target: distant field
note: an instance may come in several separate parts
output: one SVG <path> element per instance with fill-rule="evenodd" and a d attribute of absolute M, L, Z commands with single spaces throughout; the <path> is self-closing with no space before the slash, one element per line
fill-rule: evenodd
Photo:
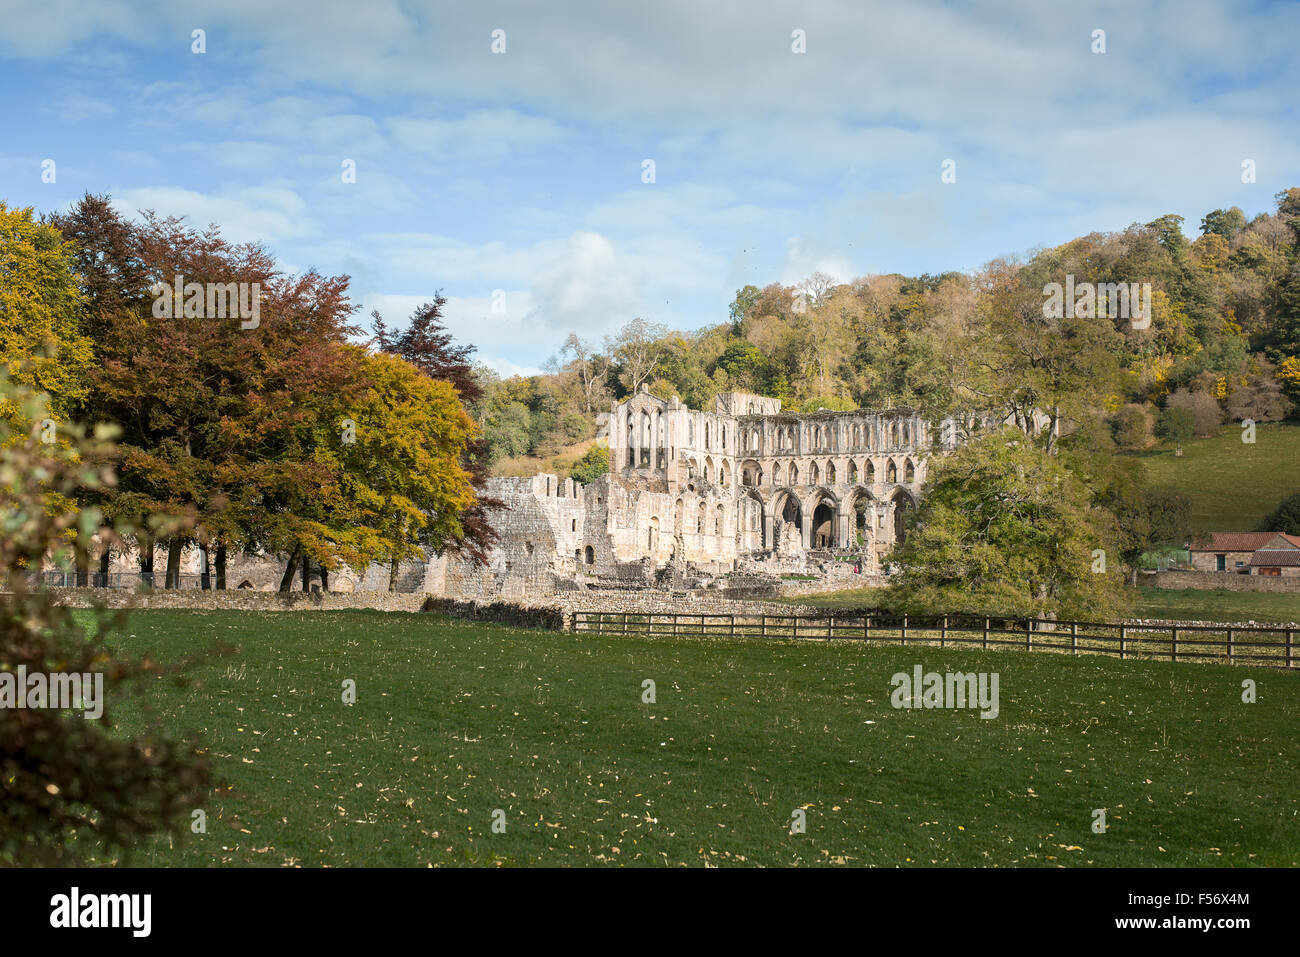
<path fill-rule="evenodd" d="M 187 688 L 164 682 L 118 709 L 115 718 L 127 730 L 139 725 L 141 704 L 155 708 L 170 728 L 200 733 L 216 764 L 218 787 L 208 800 L 208 833 L 155 841 L 130 862 L 139 865 L 690 865 L 1239 866 L 1300 864 L 1300 751 L 1294 747 L 1300 691 L 1297 675 L 1262 670 L 1027 653 L 780 640 L 616 638 L 520 630 L 424 615 L 370 612 L 194 612 L 153 610 L 132 614 L 130 636 L 114 642 L 170 660 L 221 640 L 239 651 L 198 669 Z M 999 673 L 1000 714 L 986 721 L 973 710 L 909 710 L 890 707 L 891 676 L 920 664 L 925 670 Z M 1250 675 L 1261 685 L 1257 704 L 1241 703 L 1241 680 Z M 356 680 L 357 704 L 340 703 L 341 682 Z M 789 833 L 793 810 L 806 813 L 806 834 Z M 644 680 L 656 682 L 656 704 L 642 703 Z M 1106 809 L 1107 832 L 1090 830 L 1098 808 Z M 506 833 L 490 830 L 495 809 L 505 812 Z"/>
<path fill-rule="evenodd" d="M 1255 444 L 1243 444 L 1241 426 L 1227 426 L 1219 436 L 1185 442 L 1183 456 L 1176 457 L 1172 447 L 1137 454 L 1146 467 L 1149 479 L 1154 484 L 1173 484 L 1192 498 L 1191 520 L 1196 529 L 1202 531 L 1251 531 L 1285 497 L 1300 491 L 1300 425 L 1261 424 L 1257 427 Z"/>
<path fill-rule="evenodd" d="M 1132 618 L 1162 618 L 1171 620 L 1300 622 L 1300 593 L 1239 592 L 1223 590 L 1175 590 L 1144 587 L 1139 589 Z M 888 608 L 888 590 L 867 588 L 780 599 L 785 603 L 831 608 Z M 935 609 L 936 614 L 942 614 L 944 609 Z"/>

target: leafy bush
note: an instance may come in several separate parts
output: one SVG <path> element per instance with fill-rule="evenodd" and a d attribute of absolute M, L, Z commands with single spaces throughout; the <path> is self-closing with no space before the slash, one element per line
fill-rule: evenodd
<path fill-rule="evenodd" d="M 595 445 L 587 451 L 584 455 L 571 469 L 570 476 L 577 481 L 583 484 L 587 484 L 608 473 L 609 469 L 609 450 L 607 446 L 601 445 Z"/>
<path fill-rule="evenodd" d="M 1191 410 L 1181 407 L 1171 407 L 1164 410 L 1161 414 L 1156 429 L 1157 434 L 1168 441 L 1175 443 L 1181 443 L 1191 439 L 1195 432 L 1195 420 Z"/>
<path fill-rule="evenodd" d="M 76 862 L 86 850 L 129 849 L 133 842 L 155 831 L 181 832 L 208 789 L 208 763 L 190 746 L 155 730 L 131 739 L 113 731 L 105 701 L 83 691 L 87 710 L 57 710 L 52 707 L 6 708 L 0 721 L 0 864 L 64 865 Z M 33 675 L 101 674 L 104 698 L 127 682 L 161 672 L 156 662 L 119 658 L 105 643 L 109 634 L 122 626 L 122 615 L 99 612 L 92 635 L 44 587 L 32 585 L 29 577 L 47 558 L 67 569 L 97 534 L 108 536 L 95 509 L 73 510 L 72 498 L 113 484 L 104 434 L 91 441 L 72 430 L 62 442 L 47 443 L 27 434 L 26 425 L 42 419 L 45 402 L 27 390 L 0 380 L 0 400 L 22 413 L 0 420 L 0 509 L 4 533 L 0 538 L 0 671 L 11 694 L 27 694 Z M 18 669 L 25 668 L 28 687 L 18 686 Z M 85 716 L 103 706 L 99 717 Z"/>
<path fill-rule="evenodd" d="M 1176 391 L 1167 400 L 1167 409 L 1185 409 L 1191 414 L 1194 434 L 1200 438 L 1216 435 L 1223 421 L 1223 413 L 1218 401 L 1211 396 L 1203 393 L 1191 392 L 1185 389 Z"/>
<path fill-rule="evenodd" d="M 1142 450 L 1147 448 L 1153 443 L 1153 434 L 1154 418 L 1147 406 L 1138 404 L 1128 404 L 1121 407 L 1116 413 L 1114 422 L 1115 440 L 1120 447 L 1127 450 Z"/>

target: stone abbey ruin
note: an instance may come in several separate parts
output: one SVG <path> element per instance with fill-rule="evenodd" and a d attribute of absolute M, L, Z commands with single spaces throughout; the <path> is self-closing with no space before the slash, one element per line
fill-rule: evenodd
<path fill-rule="evenodd" d="M 509 506 L 493 521 L 502 537 L 486 568 L 448 559 L 431 562 L 428 590 L 449 596 L 523 598 L 609 588 L 658 588 L 679 592 L 707 586 L 758 594 L 785 579 L 829 578 L 843 583 L 883 573 L 890 548 L 902 538 L 905 513 L 916 506 L 931 454 L 955 444 L 953 420 L 944 420 L 936 442 L 926 420 L 914 410 L 783 413 L 779 399 L 735 392 L 718 395 L 713 411 L 698 411 L 642 391 L 613 405 L 607 423 L 611 472 L 588 485 L 550 475 L 493 479 L 490 491 Z"/>

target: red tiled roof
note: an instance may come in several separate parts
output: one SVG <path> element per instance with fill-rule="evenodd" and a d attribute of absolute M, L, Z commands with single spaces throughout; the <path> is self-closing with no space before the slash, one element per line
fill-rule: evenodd
<path fill-rule="evenodd" d="M 1250 563 L 1250 567 L 1275 566 L 1300 567 L 1300 548 L 1293 549 L 1261 549 L 1253 553 Z"/>
<path fill-rule="evenodd" d="M 1209 544 L 1192 544 L 1188 550 L 1196 552 L 1252 552 L 1264 546 L 1277 537 L 1278 533 L 1270 532 L 1255 532 L 1237 533 L 1213 532 Z M 1295 545 L 1300 546 L 1300 539 L 1296 539 Z"/>

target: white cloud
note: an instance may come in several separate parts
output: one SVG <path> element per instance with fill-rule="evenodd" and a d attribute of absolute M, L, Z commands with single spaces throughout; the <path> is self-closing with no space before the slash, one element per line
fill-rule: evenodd
<path fill-rule="evenodd" d="M 114 205 L 122 214 L 134 218 L 139 211 L 151 209 L 161 216 L 183 216 L 191 226 L 202 229 L 212 222 L 221 227 L 223 237 L 232 242 L 273 242 L 283 239 L 310 235 L 314 231 L 307 217 L 305 203 L 294 191 L 280 187 L 250 187 L 234 190 L 222 195 L 207 194 L 183 188 L 161 186 L 113 190 Z"/>

